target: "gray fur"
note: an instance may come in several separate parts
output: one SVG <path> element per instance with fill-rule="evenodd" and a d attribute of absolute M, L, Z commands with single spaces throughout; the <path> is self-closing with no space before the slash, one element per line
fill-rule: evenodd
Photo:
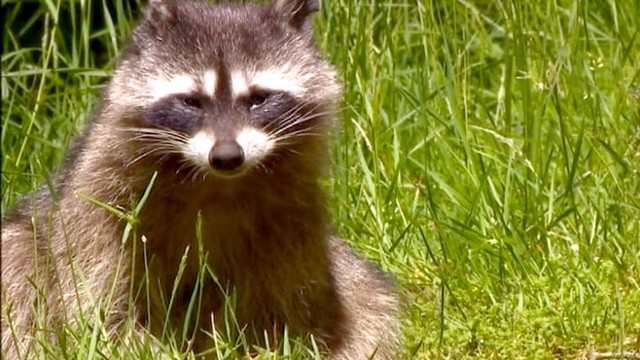
<path fill-rule="evenodd" d="M 236 318 L 241 326 L 248 325 L 260 335 L 250 341 L 264 346 L 264 330 L 271 344 L 277 343 L 284 325 L 292 336 L 312 335 L 330 359 L 392 359 L 399 337 L 398 300 L 387 277 L 358 256 L 329 230 L 320 182 L 327 157 L 327 136 L 336 121 L 334 115 L 340 93 L 334 70 L 319 56 L 312 42 L 307 16 L 318 8 L 319 1 L 276 0 L 271 6 L 169 2 L 155 0 L 138 26 L 103 98 L 102 107 L 63 168 L 56 187 L 58 202 L 43 190 L 21 205 L 2 227 L 2 352 L 7 360 L 27 355 L 34 345 L 30 340 L 41 325 L 53 330 L 63 321 L 72 324 L 78 312 L 91 313 L 94 306 L 106 307 L 105 322 L 114 335 L 119 333 L 131 312 L 153 334 L 161 336 L 164 312 L 183 253 L 189 248 L 185 272 L 177 294 L 189 294 L 199 271 L 197 232 L 202 233 L 202 250 L 221 287 L 229 286 L 236 292 Z M 180 121 L 183 131 L 213 131 L 217 134 L 231 133 L 240 126 L 252 126 L 270 111 L 252 114 L 229 94 L 230 67 L 251 73 L 265 69 L 284 69 L 299 81 L 303 90 L 286 96 L 295 107 L 277 121 L 288 120 L 292 126 L 278 128 L 275 151 L 241 178 L 225 179 L 201 172 L 180 158 L 179 146 L 190 134 L 176 135 L 174 130 L 150 126 L 161 111 L 147 120 L 159 100 L 153 97 L 149 79 L 184 74 L 196 75 L 211 68 L 219 75 L 215 102 L 206 99 L 199 122 L 185 126 L 169 107 L 168 121 Z M 137 290 L 143 281 L 142 243 L 121 239 L 126 222 L 87 200 L 87 196 L 119 209 L 129 209 L 138 201 L 155 172 L 158 176 L 138 220 L 136 232 L 144 237 L 148 257 L 149 297 L 140 296 L 130 305 L 132 282 Z M 199 323 L 204 330 L 211 330 L 211 317 L 221 318 L 221 288 L 210 280 L 205 285 Z M 178 296 L 169 320 L 175 331 L 181 330 L 188 298 Z M 198 330 L 193 340 L 194 350 L 206 349 L 212 341 Z M 44 324 L 35 324 L 34 309 L 44 315 Z M 203 221 L 200 228 L 195 227 L 199 215 Z M 277 106 L 290 103 L 275 99 Z"/>

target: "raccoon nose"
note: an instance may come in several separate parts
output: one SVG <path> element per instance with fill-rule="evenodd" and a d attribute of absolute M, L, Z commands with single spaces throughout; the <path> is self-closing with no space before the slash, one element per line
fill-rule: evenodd
<path fill-rule="evenodd" d="M 244 156 L 244 152 L 241 146 L 235 142 L 231 141 L 232 142 L 222 142 L 214 145 L 209 154 L 209 163 L 214 169 L 222 171 L 230 171 L 235 170 L 243 164 L 245 159 Z"/>

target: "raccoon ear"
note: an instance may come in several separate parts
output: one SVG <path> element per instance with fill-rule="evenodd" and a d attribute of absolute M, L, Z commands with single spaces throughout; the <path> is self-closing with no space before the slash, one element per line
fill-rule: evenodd
<path fill-rule="evenodd" d="M 275 14 L 285 19 L 289 24 L 289 25 L 298 30 L 307 30 L 309 27 L 309 16 L 310 14 L 319 10 L 321 0 L 274 0 L 271 7 Z"/>
<path fill-rule="evenodd" d="M 133 52 L 138 52 L 150 46 L 152 42 L 148 39 L 162 39 L 162 34 L 168 29 L 177 23 L 178 15 L 176 4 L 171 0 L 149 0 L 148 6 L 143 12 L 144 18 L 140 25 L 135 28 L 132 35 L 131 48 Z"/>
<path fill-rule="evenodd" d="M 146 16 L 147 20 L 152 23 L 159 22 L 173 24 L 175 23 L 177 19 L 176 8 L 175 4 L 170 0 L 149 0 L 149 6 L 147 10 Z"/>

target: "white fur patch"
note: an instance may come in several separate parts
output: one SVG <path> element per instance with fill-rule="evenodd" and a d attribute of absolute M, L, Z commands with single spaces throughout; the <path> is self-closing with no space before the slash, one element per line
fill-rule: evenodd
<path fill-rule="evenodd" d="M 270 90 L 278 92 L 286 92 L 296 96 L 303 96 L 307 90 L 294 75 L 295 71 L 289 71 L 286 69 L 279 69 L 277 70 L 262 70 L 248 75 L 239 71 L 235 71 L 231 72 L 231 87 L 234 98 L 250 95 L 250 87 Z"/>
<path fill-rule="evenodd" d="M 249 85 L 246 76 L 242 72 L 238 71 L 232 71 L 230 75 L 231 82 L 231 86 L 233 97 L 236 98 L 249 95 Z"/>
<path fill-rule="evenodd" d="M 263 89 L 286 92 L 296 96 L 296 95 L 301 96 L 307 91 L 290 72 L 282 70 L 264 70 L 256 73 L 251 80 L 251 85 Z"/>
<path fill-rule="evenodd" d="M 215 71 L 213 70 L 209 70 L 204 73 L 204 74 L 202 78 L 202 89 L 204 93 L 205 94 L 210 97 L 213 98 L 215 94 L 216 89 L 217 75 Z"/>
<path fill-rule="evenodd" d="M 205 168 L 209 168 L 209 154 L 212 148 L 215 143 L 215 137 L 212 135 L 203 132 L 199 132 L 187 142 L 186 146 L 183 152 L 184 156 L 198 166 Z"/>
<path fill-rule="evenodd" d="M 236 138 L 237 143 L 242 147 L 245 155 L 245 162 L 248 167 L 253 166 L 263 159 L 272 151 L 275 146 L 275 141 L 268 136 L 267 134 L 252 127 L 243 128 L 237 135 Z"/>
<path fill-rule="evenodd" d="M 154 101 L 172 95 L 188 93 L 197 90 L 196 82 L 193 77 L 185 74 L 181 75 L 178 75 L 169 79 L 165 78 L 159 78 L 151 79 L 149 83 L 151 88 L 150 91 Z"/>

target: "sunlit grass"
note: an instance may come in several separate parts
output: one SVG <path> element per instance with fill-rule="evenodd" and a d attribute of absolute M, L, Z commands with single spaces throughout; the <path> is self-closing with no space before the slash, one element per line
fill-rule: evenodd
<path fill-rule="evenodd" d="M 341 127 L 336 137 L 332 176 L 327 185 L 335 229 L 367 257 L 394 275 L 406 306 L 403 318 L 407 358 L 575 358 L 603 351 L 640 351 L 640 29 L 640 5 L 632 0 L 610 2 L 424 1 L 326 1 L 316 23 L 318 44 L 338 68 L 345 90 Z M 96 107 L 101 89 L 141 3 L 122 1 L 43 1 L 30 3 L 3 0 L 2 109 L 2 210 L 16 203 L 19 195 L 51 183 L 70 143 Z M 109 357 L 156 357 L 158 351 L 183 359 L 180 345 L 149 345 L 154 339 L 145 339 L 132 351 L 88 327 L 75 334 L 79 359 L 99 351 Z M 50 354 L 64 354 L 56 344 L 43 344 Z"/>

